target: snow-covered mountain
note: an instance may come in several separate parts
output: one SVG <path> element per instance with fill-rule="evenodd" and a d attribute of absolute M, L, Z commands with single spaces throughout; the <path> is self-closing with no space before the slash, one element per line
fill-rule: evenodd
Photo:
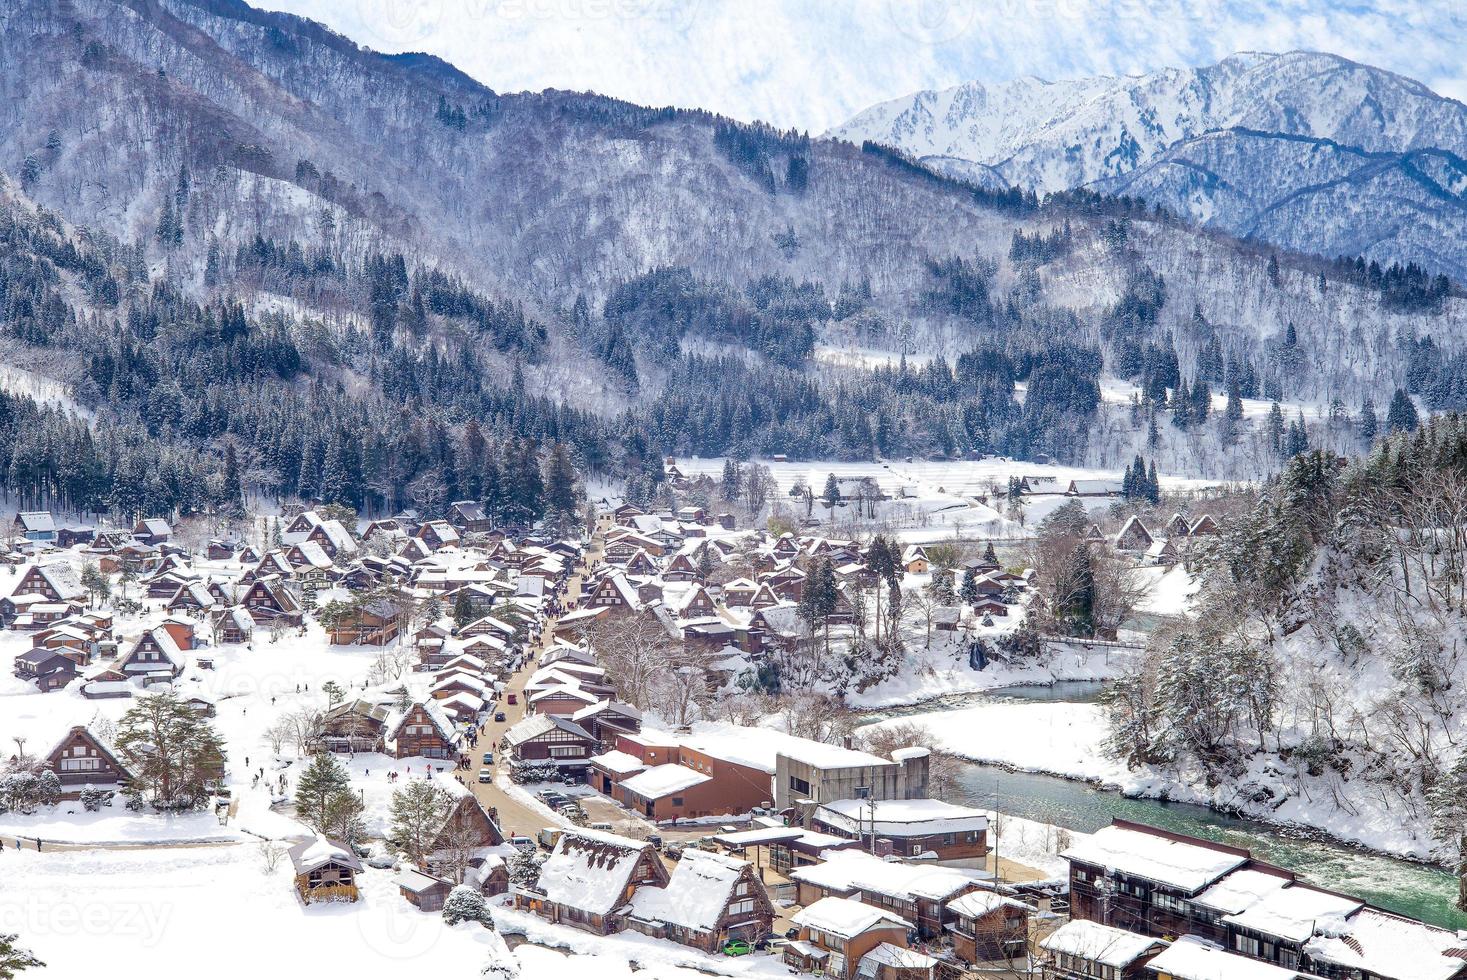
<path fill-rule="evenodd" d="M 1013 184 L 1046 192 L 1083 186 L 1146 197 L 1211 227 L 1318 254 L 1362 253 L 1386 261 L 1414 261 L 1461 278 L 1467 271 L 1467 164 L 1467 107 L 1407 78 L 1324 53 L 1294 52 L 1285 54 L 1242 53 L 1204 68 L 1054 82 L 1026 77 L 1000 86 L 971 82 L 946 90 L 921 92 L 868 109 L 830 133 L 854 141 L 871 140 L 899 147 L 944 172 L 988 186 Z"/>

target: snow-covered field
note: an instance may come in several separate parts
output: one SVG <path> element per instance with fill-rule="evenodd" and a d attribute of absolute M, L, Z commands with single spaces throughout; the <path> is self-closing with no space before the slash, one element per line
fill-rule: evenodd
<path fill-rule="evenodd" d="M 370 870 L 358 878 L 363 898 L 358 903 L 301 906 L 294 892 L 288 859 L 268 873 L 258 847 L 248 844 L 226 846 L 122 851 L 6 852 L 0 900 L 0 932 L 19 932 L 30 949 L 49 966 L 46 975 L 69 978 L 111 975 L 249 977 L 331 975 L 383 976 L 385 964 L 412 964 L 414 971 L 449 976 L 474 976 L 494 955 L 508 955 L 499 936 L 471 923 L 448 928 L 439 915 L 421 913 L 402 900 L 390 871 Z"/>

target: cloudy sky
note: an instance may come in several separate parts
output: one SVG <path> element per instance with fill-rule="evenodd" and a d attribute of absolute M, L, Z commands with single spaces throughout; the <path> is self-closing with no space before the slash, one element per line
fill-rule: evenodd
<path fill-rule="evenodd" d="M 1238 50 L 1325 50 L 1417 78 L 1444 94 L 1467 100 L 1467 4 L 1460 0 L 253 0 L 259 5 L 312 17 L 370 47 L 390 52 L 425 51 L 445 58 L 496 90 L 587 89 L 645 104 L 705 107 L 739 117 L 821 131 L 874 103 L 922 88 L 942 87 L 973 79 L 1001 81 L 1029 74 L 1051 79 L 1208 64 Z"/>

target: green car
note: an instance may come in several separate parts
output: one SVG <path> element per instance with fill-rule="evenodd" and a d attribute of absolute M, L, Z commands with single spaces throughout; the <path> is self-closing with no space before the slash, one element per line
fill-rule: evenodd
<path fill-rule="evenodd" d="M 742 940 L 730 940 L 724 945 L 722 950 L 724 955 L 733 957 L 749 954 L 752 950 L 750 944 Z"/>

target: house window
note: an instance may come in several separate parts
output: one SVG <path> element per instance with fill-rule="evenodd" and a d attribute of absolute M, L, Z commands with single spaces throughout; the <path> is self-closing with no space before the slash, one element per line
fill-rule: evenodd
<path fill-rule="evenodd" d="M 97 758 L 62 758 L 61 763 L 62 771 L 76 772 L 85 771 L 97 771 L 101 769 L 101 760 Z"/>
<path fill-rule="evenodd" d="M 791 775 L 789 781 L 790 790 L 802 794 L 808 794 L 810 790 L 810 785 L 808 781 L 795 776 Z"/>
<path fill-rule="evenodd" d="M 728 915 L 739 915 L 751 913 L 754 911 L 755 902 L 751 899 L 735 902 L 729 905 L 728 910 Z"/>
<path fill-rule="evenodd" d="M 582 756 L 586 753 L 584 747 L 579 745 L 553 745 L 549 747 L 549 753 L 551 757 L 577 757 Z"/>
<path fill-rule="evenodd" d="M 858 786 L 854 788 L 855 799 L 866 799 L 870 798 L 870 786 Z"/>
<path fill-rule="evenodd" d="M 675 807 L 680 807 L 684 805 L 684 797 L 671 797 L 671 805 Z"/>
<path fill-rule="evenodd" d="M 943 835 L 943 844 L 946 846 L 952 846 L 955 842 L 955 835 L 952 833 L 947 833 Z"/>

